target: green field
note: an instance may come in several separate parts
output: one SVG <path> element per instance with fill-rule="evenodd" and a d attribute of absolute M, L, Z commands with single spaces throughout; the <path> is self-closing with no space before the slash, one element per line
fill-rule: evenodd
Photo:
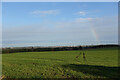
<path fill-rule="evenodd" d="M 27 52 L 19 53 L 3 54 L 2 57 L 3 61 L 2 65 L 3 63 L 2 69 L 3 67 L 3 75 L 7 78 L 92 78 L 114 78 L 118 76 L 117 72 L 118 68 L 118 49 L 115 47 L 112 48 L 107 48 L 97 49 L 74 51 L 57 51 L 39 52 Z M 82 54 L 77 60 L 76 58 L 77 54 L 78 56 L 80 52 L 85 52 L 86 56 L 86 61 L 82 58 Z"/>

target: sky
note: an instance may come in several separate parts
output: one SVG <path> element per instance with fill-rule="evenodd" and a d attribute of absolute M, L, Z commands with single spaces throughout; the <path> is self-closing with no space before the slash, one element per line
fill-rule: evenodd
<path fill-rule="evenodd" d="M 87 45 L 106 44 L 110 44 L 117 43 L 118 39 L 118 3 L 116 2 L 66 2 L 3 2 L 2 7 L 2 23 L 3 29 L 2 28 L 3 39 L 3 47 L 11 47 L 32 46 L 66 46 L 83 45 Z"/>

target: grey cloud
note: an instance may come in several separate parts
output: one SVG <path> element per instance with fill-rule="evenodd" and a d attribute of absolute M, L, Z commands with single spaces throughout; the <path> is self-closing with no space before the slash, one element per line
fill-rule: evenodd
<path fill-rule="evenodd" d="M 59 13 L 61 11 L 57 10 L 48 10 L 44 11 L 40 10 L 37 10 L 30 12 L 35 15 L 45 16 L 48 15 L 55 15 Z"/>
<path fill-rule="evenodd" d="M 74 41 L 82 41 L 89 40 L 87 41 L 94 40 L 95 40 L 92 32 L 91 31 L 92 27 L 93 28 L 95 29 L 100 40 L 117 40 L 117 17 L 102 17 L 100 18 L 78 18 L 70 22 L 59 22 L 53 23 L 55 22 L 48 23 L 53 25 L 52 27 L 46 26 L 46 24 L 31 25 L 19 27 L 3 28 L 3 40 L 29 40 L 27 41 L 32 40 L 58 40 L 71 41 L 69 40 Z"/>

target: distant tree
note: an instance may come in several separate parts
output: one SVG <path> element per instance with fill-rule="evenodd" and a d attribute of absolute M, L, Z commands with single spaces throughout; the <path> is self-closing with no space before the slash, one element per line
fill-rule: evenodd
<path fill-rule="evenodd" d="M 34 51 L 34 47 L 31 48 L 32 52 Z"/>
<path fill-rule="evenodd" d="M 82 46 L 79 46 L 79 50 L 82 50 Z"/>

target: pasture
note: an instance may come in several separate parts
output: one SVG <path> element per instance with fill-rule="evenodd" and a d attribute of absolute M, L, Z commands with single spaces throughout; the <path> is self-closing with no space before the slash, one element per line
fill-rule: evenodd
<path fill-rule="evenodd" d="M 37 52 L 23 52 L 19 53 L 3 54 L 2 57 L 2 68 L 3 72 L 2 74 L 7 78 L 92 78 L 90 79 L 99 78 L 115 78 L 119 75 L 117 74 L 118 68 L 118 51 L 117 47 L 113 47 L 111 48 L 106 48 L 96 49 L 71 51 L 55 51 Z M 80 52 L 83 53 L 84 52 L 86 56 L 86 62 L 83 58 L 83 57 L 82 53 L 78 58 L 75 57 L 78 56 Z"/>

